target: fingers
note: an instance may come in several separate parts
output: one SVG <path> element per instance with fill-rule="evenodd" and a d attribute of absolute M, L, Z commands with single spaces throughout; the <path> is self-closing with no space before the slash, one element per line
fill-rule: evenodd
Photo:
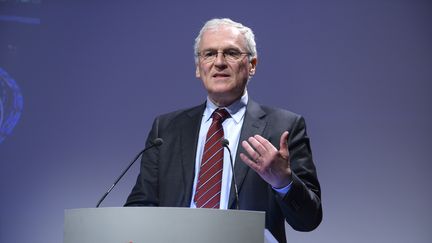
<path fill-rule="evenodd" d="M 243 162 L 256 172 L 268 183 L 273 186 L 278 188 L 282 186 L 288 185 L 291 179 L 291 174 L 289 157 L 288 146 L 288 140 L 289 134 L 287 130 L 281 134 L 279 145 L 279 150 L 267 139 L 259 135 L 255 135 L 242 142 L 241 144 L 245 151 L 245 153 L 240 153 L 240 157 Z"/>
<path fill-rule="evenodd" d="M 247 140 L 242 142 L 242 146 L 246 151 L 250 159 L 256 163 L 262 162 L 261 159 L 265 160 L 275 155 L 278 151 L 283 157 L 288 158 L 288 147 L 287 143 L 288 137 L 288 130 L 282 133 L 280 140 L 280 147 L 279 151 L 275 148 L 271 142 L 260 135 L 254 135 L 253 137 L 249 137 Z"/>
<path fill-rule="evenodd" d="M 248 140 L 248 141 L 252 146 L 254 149 L 259 155 L 259 156 L 263 156 L 268 152 L 268 148 L 267 148 L 265 143 L 262 142 L 265 141 L 269 142 L 268 141 L 262 137 L 258 135 L 253 136 L 255 137 L 250 137 Z"/>
<path fill-rule="evenodd" d="M 289 133 L 290 132 L 286 131 L 281 135 L 280 142 L 280 147 L 279 151 L 281 155 L 285 158 L 287 158 L 289 154 L 288 149 L 288 141 Z"/>
<path fill-rule="evenodd" d="M 259 172 L 260 168 L 260 167 L 256 162 L 252 161 L 249 157 L 242 153 L 240 153 L 240 157 L 243 161 L 246 164 L 250 167 L 257 172 Z"/>
<path fill-rule="evenodd" d="M 248 142 L 244 141 L 242 143 L 243 146 L 251 157 L 251 158 L 255 160 L 261 156 L 265 156 L 267 153 L 272 152 L 276 152 L 277 150 L 270 141 L 259 135 L 254 135 L 253 137 L 249 137 L 247 141 Z M 280 152 L 284 155 L 288 155 L 288 139 L 289 133 L 290 132 L 287 131 L 283 132 L 280 138 L 280 144 L 279 142 L 280 147 L 279 152 Z"/>
<path fill-rule="evenodd" d="M 242 146 L 246 151 L 249 156 L 249 157 L 246 155 L 242 153 L 240 153 L 240 157 L 243 161 L 245 163 L 251 168 L 258 173 L 259 173 L 261 169 L 261 165 L 259 163 L 260 154 L 257 153 L 247 141 L 243 141 L 242 144 Z"/>
<path fill-rule="evenodd" d="M 276 150 L 276 149 L 268 140 L 263 137 L 259 135 L 255 135 L 253 138 L 257 140 L 260 144 L 263 149 L 263 150 L 268 151 Z"/>
<path fill-rule="evenodd" d="M 259 159 L 261 155 L 262 152 L 262 154 L 264 153 L 261 149 L 261 153 L 257 152 L 254 148 L 256 146 L 257 146 L 257 141 L 250 141 L 251 139 L 250 137 L 248 140 L 250 143 L 246 141 L 243 141 L 242 144 L 243 147 L 246 151 L 250 158 L 255 161 L 254 163 L 258 162 Z M 254 147 L 252 147 L 253 145 Z M 251 145 L 252 143 L 252 146 Z"/>

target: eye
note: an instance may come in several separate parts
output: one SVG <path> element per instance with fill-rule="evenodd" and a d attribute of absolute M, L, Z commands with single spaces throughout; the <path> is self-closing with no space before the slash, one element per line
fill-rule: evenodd
<path fill-rule="evenodd" d="M 237 50 L 233 49 L 229 49 L 229 50 L 224 51 L 224 53 L 226 56 L 231 57 L 235 59 L 239 58 L 241 56 L 241 52 Z"/>
<path fill-rule="evenodd" d="M 217 55 L 217 52 L 213 50 L 208 50 L 203 52 L 202 53 L 202 57 L 205 58 L 209 58 L 213 57 Z"/>

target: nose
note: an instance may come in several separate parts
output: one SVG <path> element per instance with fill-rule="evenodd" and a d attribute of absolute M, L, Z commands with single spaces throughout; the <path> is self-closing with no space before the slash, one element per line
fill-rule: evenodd
<path fill-rule="evenodd" d="M 224 56 L 223 52 L 218 52 L 216 58 L 214 62 L 214 65 L 219 68 L 225 68 L 227 65 L 226 60 Z"/>

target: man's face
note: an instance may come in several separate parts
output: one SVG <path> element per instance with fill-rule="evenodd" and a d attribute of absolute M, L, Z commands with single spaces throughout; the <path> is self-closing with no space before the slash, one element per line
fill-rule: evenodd
<path fill-rule="evenodd" d="M 219 52 L 214 61 L 206 61 L 200 56 L 196 68 L 196 77 L 202 80 L 210 98 L 214 102 L 218 105 L 223 106 L 229 105 L 242 96 L 245 90 L 249 76 L 254 74 L 257 60 L 255 58 L 249 61 L 248 55 L 244 54 L 237 60 L 227 60 L 221 52 L 237 51 L 244 53 L 248 52 L 246 46 L 246 42 L 242 34 L 236 28 L 228 26 L 219 26 L 218 28 L 206 30 L 202 36 L 198 50 L 201 54 L 208 51 L 215 52 Z"/>

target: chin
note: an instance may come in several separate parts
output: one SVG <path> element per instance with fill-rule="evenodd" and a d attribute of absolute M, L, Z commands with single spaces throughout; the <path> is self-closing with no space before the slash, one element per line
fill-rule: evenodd
<path fill-rule="evenodd" d="M 226 91 L 221 91 L 215 92 L 217 91 L 211 92 L 209 92 L 209 95 L 211 99 L 215 102 L 219 102 L 226 103 L 226 102 L 230 103 L 237 99 L 239 95 L 234 92 L 231 90 L 224 90 Z"/>
<path fill-rule="evenodd" d="M 232 88 L 229 83 L 223 82 L 213 82 L 207 86 L 206 85 L 206 89 L 210 92 L 215 93 L 222 93 L 229 92 L 233 89 Z"/>

